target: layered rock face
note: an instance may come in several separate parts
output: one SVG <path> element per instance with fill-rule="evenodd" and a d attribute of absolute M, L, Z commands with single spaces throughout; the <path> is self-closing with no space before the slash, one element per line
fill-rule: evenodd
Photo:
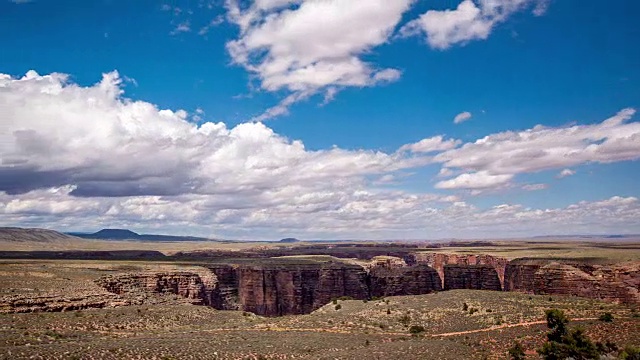
<path fill-rule="evenodd" d="M 495 267 L 502 268 L 503 259 L 486 256 L 449 256 L 445 254 L 419 254 L 418 259 L 410 266 L 401 258 L 386 256 L 372 258 L 371 262 L 362 266 L 343 262 L 329 262 L 283 263 L 266 260 L 261 264 L 241 265 L 210 265 L 205 268 L 194 267 L 185 271 L 148 272 L 105 276 L 96 282 L 114 294 L 134 293 L 139 290 L 155 293 L 172 293 L 188 299 L 191 303 L 210 306 L 222 310 L 243 310 L 266 316 L 274 316 L 309 313 L 328 303 L 335 298 L 346 296 L 356 299 L 367 299 L 373 297 L 426 294 L 436 291 L 458 289 L 492 290 L 499 291 L 503 289 L 500 273 Z M 536 259 L 516 259 L 504 267 L 504 290 L 544 294 L 573 295 L 610 301 L 640 304 L 640 263 L 610 266 Z M 106 303 L 97 302 L 81 306 L 105 307 Z M 422 262 L 431 262 L 440 269 L 429 266 Z"/>
<path fill-rule="evenodd" d="M 505 273 L 505 269 L 508 263 L 508 259 L 484 254 L 476 255 L 466 255 L 439 253 L 414 253 L 405 257 L 408 263 L 423 264 L 427 265 L 435 269 L 439 275 L 443 286 L 444 286 L 446 277 L 445 274 L 445 265 L 452 265 L 469 266 L 480 265 L 488 265 L 494 268 L 501 285 L 504 283 Z"/>
<path fill-rule="evenodd" d="M 372 268 L 369 275 L 370 289 L 370 295 L 380 297 L 387 296 L 412 295 L 417 295 L 430 293 L 442 290 L 440 278 L 436 270 L 426 265 L 414 265 L 416 266 L 395 267 L 397 268 L 376 267 Z"/>
<path fill-rule="evenodd" d="M 497 272 L 493 266 L 487 265 L 445 265 L 443 270 L 444 272 L 444 290 L 463 289 L 486 290 L 493 290 L 498 291 L 502 290 L 500 280 Z"/>
<path fill-rule="evenodd" d="M 301 314 L 308 313 L 328 303 L 331 299 L 343 296 L 348 296 L 358 299 L 365 299 L 369 297 L 366 282 L 366 273 L 362 267 L 355 265 L 338 264 L 340 265 L 326 264 L 314 265 L 260 266 L 242 267 L 238 269 L 238 278 L 239 300 L 243 310 L 266 316 L 275 316 L 289 314 Z"/>
<path fill-rule="evenodd" d="M 217 309 L 224 310 L 241 310 L 242 308 L 238 300 L 238 296 L 239 292 L 238 283 L 237 267 L 232 265 L 219 265 L 217 266 L 209 266 L 208 268 L 215 277 L 217 281 L 217 285 L 212 292 L 210 303 L 211 306 Z"/>
<path fill-rule="evenodd" d="M 616 302 L 635 304 L 640 304 L 640 263 L 633 263 L 614 265 L 589 265 L 568 261 L 534 260 L 514 260 L 507 268 L 505 284 L 505 290 L 514 291 L 522 291 L 537 294 L 554 294 L 578 296 Z"/>
<path fill-rule="evenodd" d="M 195 304 L 212 305 L 211 301 L 213 292 L 217 287 L 217 282 L 215 277 L 209 276 L 202 277 L 198 274 L 189 272 L 164 272 L 160 273 L 150 272 L 144 273 L 124 274 L 105 276 L 95 282 L 110 292 L 117 294 L 129 293 L 141 290 L 145 290 L 156 293 L 172 293 L 191 300 Z"/>

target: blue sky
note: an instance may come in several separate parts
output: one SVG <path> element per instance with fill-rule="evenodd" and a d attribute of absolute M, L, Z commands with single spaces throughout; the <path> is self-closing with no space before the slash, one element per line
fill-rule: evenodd
<path fill-rule="evenodd" d="M 640 48 L 636 44 L 640 29 L 633 15 L 640 12 L 637 1 L 580 2 L 534 0 L 334 1 L 293 0 L 223 1 L 88 1 L 0 1 L 0 73 L 6 74 L 0 90 L 10 111 L 0 117 L 8 126 L 0 132 L 0 172 L 7 180 L 0 182 L 0 225 L 35 226 L 84 231 L 119 225 L 141 231 L 183 233 L 234 238 L 277 238 L 283 236 L 330 238 L 411 238 L 524 236 L 569 233 L 640 233 L 638 194 L 640 143 L 636 110 L 640 103 Z M 135 102 L 153 105 L 157 112 L 140 114 L 130 109 Z M 613 129 L 599 125 L 616 114 L 621 118 Z M 43 83 L 60 85 L 62 92 L 51 95 Z M 223 124 L 225 131 L 209 132 L 204 124 Z M 96 108 L 88 99 L 104 96 L 104 104 Z M 454 124 L 455 116 L 468 112 L 468 120 Z M 526 131 L 544 139 L 531 142 Z M 181 205 L 191 213 L 174 213 Z M 45 75 L 68 74 L 65 79 Z M 55 180 L 35 181 L 45 176 Z"/>

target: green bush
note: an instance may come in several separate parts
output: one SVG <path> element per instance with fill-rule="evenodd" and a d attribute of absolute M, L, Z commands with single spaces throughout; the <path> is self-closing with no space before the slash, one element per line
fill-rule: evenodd
<path fill-rule="evenodd" d="M 340 304 L 338 304 L 334 306 L 335 310 L 340 310 L 342 307 L 342 305 Z"/>
<path fill-rule="evenodd" d="M 555 309 L 546 311 L 547 325 L 550 331 L 547 335 L 548 340 L 537 352 L 546 360 L 555 360 L 572 358 L 577 360 L 586 359 L 598 359 L 604 350 L 604 345 L 596 346 L 585 334 L 585 330 L 579 327 L 568 331 L 567 326 L 569 320 L 561 310 Z"/>
<path fill-rule="evenodd" d="M 620 359 L 625 360 L 640 360 L 640 348 L 638 347 L 630 346 L 626 346 L 620 354 Z"/>
<path fill-rule="evenodd" d="M 612 314 L 609 312 L 604 312 L 599 318 L 600 321 L 607 322 L 613 322 L 614 318 Z"/>
<path fill-rule="evenodd" d="M 418 325 L 413 325 L 409 328 L 409 332 L 412 334 L 419 334 L 424 332 L 425 330 L 426 329 L 422 326 Z"/>
<path fill-rule="evenodd" d="M 527 358 L 526 357 L 523 346 L 518 342 L 516 341 L 512 347 L 508 350 L 510 360 L 524 360 Z"/>

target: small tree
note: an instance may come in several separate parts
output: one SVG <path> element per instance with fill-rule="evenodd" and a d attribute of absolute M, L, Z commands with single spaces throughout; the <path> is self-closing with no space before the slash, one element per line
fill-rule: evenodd
<path fill-rule="evenodd" d="M 565 316 L 564 312 L 558 309 L 554 309 L 545 311 L 547 323 L 548 328 L 552 330 L 547 334 L 549 341 L 553 341 L 560 342 L 561 338 L 567 333 L 567 324 L 570 320 Z"/>
<path fill-rule="evenodd" d="M 613 322 L 614 317 L 613 316 L 610 312 L 604 312 L 599 318 L 600 321 L 607 322 Z"/>
<path fill-rule="evenodd" d="M 576 328 L 568 331 L 567 327 L 568 319 L 561 310 L 554 309 L 546 311 L 547 325 L 551 330 L 547 335 L 548 340 L 537 352 L 546 360 L 559 360 L 571 358 L 575 360 L 598 359 L 601 353 L 598 348 L 585 334 L 584 329 L 580 328 Z"/>
<path fill-rule="evenodd" d="M 516 341 L 512 347 L 508 350 L 510 360 L 524 360 L 526 357 L 523 346 L 522 347 L 521 343 Z"/>

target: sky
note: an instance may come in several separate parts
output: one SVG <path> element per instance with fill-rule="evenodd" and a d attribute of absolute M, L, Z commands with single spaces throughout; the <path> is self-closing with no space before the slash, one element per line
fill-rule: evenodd
<path fill-rule="evenodd" d="M 572 234 L 640 234 L 640 114 L 640 33 L 638 1 L 482 0 L 217 0 L 136 1 L 0 0 L 0 226 L 40 227 L 66 231 L 96 231 L 102 228 L 127 228 L 137 232 L 191 235 L 230 239 L 388 239 L 501 238 Z"/>

